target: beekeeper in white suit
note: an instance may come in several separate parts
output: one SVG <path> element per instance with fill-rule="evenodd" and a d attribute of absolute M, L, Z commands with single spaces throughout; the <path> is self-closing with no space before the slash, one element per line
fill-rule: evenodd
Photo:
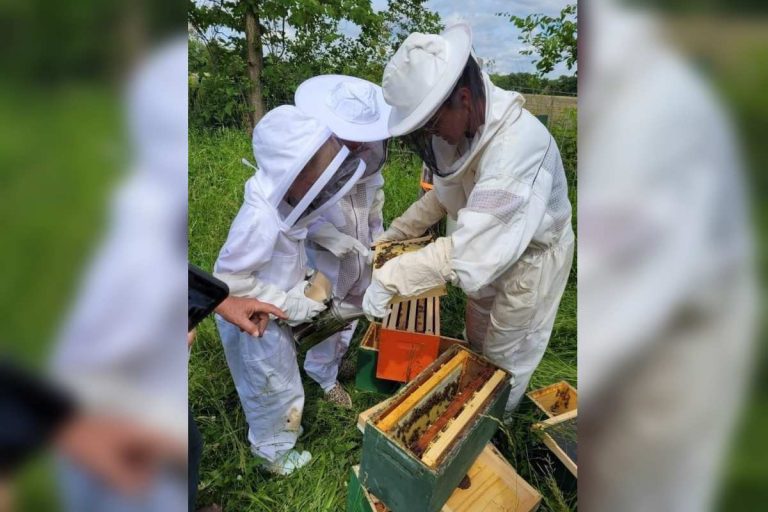
<path fill-rule="evenodd" d="M 296 91 L 295 103 L 298 108 L 327 125 L 353 153 L 366 161 L 365 175 L 340 201 L 329 208 L 309 226 L 307 250 L 312 266 L 328 277 L 333 286 L 333 295 L 349 303 L 361 305 L 363 295 L 370 283 L 372 254 L 370 247 L 374 239 L 383 232 L 382 208 L 384 203 L 382 168 L 386 158 L 386 146 L 389 133 L 387 126 L 390 108 L 384 100 L 381 87 L 362 79 L 340 75 L 321 75 L 303 82 Z M 348 348 L 357 324 L 353 322 L 347 329 L 335 334 L 307 351 L 304 367 L 308 375 L 322 387 L 328 400 L 344 407 L 352 407 L 351 398 L 337 380 L 341 361 Z"/>
<path fill-rule="evenodd" d="M 471 54 L 471 32 L 466 24 L 458 24 L 437 35 L 414 33 L 407 38 L 385 68 L 382 85 L 386 101 L 393 106 L 388 123 L 392 136 L 402 136 L 434 172 L 434 187 L 391 224 L 380 240 L 397 240 L 418 236 L 446 214 L 458 222 L 456 231 L 421 250 L 392 259 L 373 274 L 372 283 L 364 297 L 364 310 L 371 316 L 382 317 L 393 294 L 413 296 L 447 282 L 461 287 L 469 296 L 466 313 L 466 334 L 473 348 L 513 374 L 512 388 L 506 411 L 516 407 L 544 353 L 571 266 L 574 243 L 566 181 L 559 150 L 548 130 L 524 108 L 522 95 L 495 87 Z"/>
<path fill-rule="evenodd" d="M 259 170 L 246 182 L 244 202 L 232 226 L 214 267 L 215 276 L 226 282 L 232 295 L 256 298 L 281 308 L 291 324 L 305 323 L 326 307 L 305 297 L 307 262 L 304 244 L 309 224 L 351 189 L 364 173 L 365 163 L 351 152 L 323 125 L 292 106 L 281 106 L 267 113 L 254 129 L 252 143 Z M 312 457 L 307 451 L 299 453 L 293 448 L 300 433 L 304 396 L 293 339 L 289 327 L 271 321 L 262 338 L 255 338 L 217 316 L 217 323 L 226 356 L 249 426 L 248 436 L 254 454 L 267 462 L 267 469 L 277 474 L 287 474 L 307 463 Z"/>

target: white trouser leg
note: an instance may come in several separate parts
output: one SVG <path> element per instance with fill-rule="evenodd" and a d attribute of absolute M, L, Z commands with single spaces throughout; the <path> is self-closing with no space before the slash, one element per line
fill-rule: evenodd
<path fill-rule="evenodd" d="M 338 373 L 340 362 L 347 351 L 358 321 L 354 321 L 352 324 L 342 331 L 336 333 L 307 351 L 304 365 L 304 369 L 311 378 L 320 385 L 322 389 L 326 392 L 333 388 L 337 380 Z"/>
<path fill-rule="evenodd" d="M 249 427 L 248 437 L 255 454 L 271 462 L 293 448 L 298 437 L 304 404 L 304 392 L 299 372 L 293 340 L 286 328 L 271 321 L 262 338 L 255 338 L 217 316 L 216 319 L 226 357 Z"/>
<path fill-rule="evenodd" d="M 540 251 L 526 252 L 516 264 L 496 283 L 497 292 L 488 316 L 488 327 L 482 348 L 483 354 L 496 364 L 509 371 L 513 377 L 511 381 L 512 387 L 506 409 L 508 413 L 516 408 L 525 392 L 531 377 L 541 360 L 548 344 L 558 307 L 569 276 L 573 254 L 573 242 L 568 242 Z M 473 301 L 468 304 L 467 316 L 474 315 L 482 318 L 482 300 L 480 305 Z M 468 336 L 471 329 L 468 324 Z"/>

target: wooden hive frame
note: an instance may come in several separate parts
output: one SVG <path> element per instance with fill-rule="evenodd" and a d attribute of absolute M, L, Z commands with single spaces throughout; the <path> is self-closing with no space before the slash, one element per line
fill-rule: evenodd
<path fill-rule="evenodd" d="M 576 388 L 566 381 L 561 381 L 554 384 L 529 392 L 526 396 L 540 409 L 550 418 L 578 409 L 578 394 Z"/>
<path fill-rule="evenodd" d="M 384 242 L 374 245 L 373 268 L 374 271 L 382 267 L 388 261 L 393 258 L 409 252 L 418 251 L 433 241 L 433 237 L 429 235 L 425 236 L 401 241 Z M 397 304 L 401 302 L 408 301 L 415 299 L 420 299 L 443 296 L 447 294 L 447 287 L 443 285 L 427 291 L 415 297 L 404 297 L 397 295 L 392 298 L 391 304 Z"/>
<path fill-rule="evenodd" d="M 578 415 L 578 410 L 572 410 L 533 425 L 532 429 L 540 432 L 543 442 L 564 465 L 574 477 L 578 477 L 577 472 L 577 462 L 575 458 L 577 437 L 576 436 L 576 423 Z M 573 441 L 572 446 L 566 446 L 561 437 L 556 432 L 569 426 L 573 426 Z M 568 443 L 571 444 L 569 438 Z"/>
<path fill-rule="evenodd" d="M 364 334 L 362 340 L 361 338 L 360 347 L 367 349 L 374 350 L 379 350 L 379 334 L 380 324 L 375 322 L 371 322 L 368 328 Z"/>
<path fill-rule="evenodd" d="M 382 327 L 385 329 L 412 332 L 429 335 L 440 336 L 440 301 L 439 297 L 428 297 L 430 298 L 412 299 L 407 301 L 396 303 L 391 306 L 389 311 L 382 321 Z"/>
<path fill-rule="evenodd" d="M 500 385 L 509 378 L 507 373 L 491 366 L 468 350 L 460 349 L 442 365 L 430 374 L 420 376 L 420 382 L 411 387 L 410 391 L 391 401 L 371 419 L 377 429 L 396 440 L 411 455 L 430 468 L 435 468 L 457 443 L 464 431 L 477 416 L 491 396 L 500 389 Z M 415 443 L 422 443 L 418 450 L 414 449 Z M 458 406 L 451 406 L 459 400 Z"/>

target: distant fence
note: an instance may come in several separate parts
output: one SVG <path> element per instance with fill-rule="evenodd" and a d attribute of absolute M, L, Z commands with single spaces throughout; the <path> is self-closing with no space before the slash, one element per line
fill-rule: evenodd
<path fill-rule="evenodd" d="M 549 126 L 566 122 L 570 122 L 569 113 L 577 108 L 577 104 L 578 98 L 574 96 L 562 96 L 535 94 L 522 93 L 526 100 L 525 107 L 529 111 L 540 118 L 545 117 Z"/>

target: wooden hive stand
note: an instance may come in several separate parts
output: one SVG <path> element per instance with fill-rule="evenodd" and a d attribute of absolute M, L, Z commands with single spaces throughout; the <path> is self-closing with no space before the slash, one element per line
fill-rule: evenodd
<path fill-rule="evenodd" d="M 463 484 L 456 488 L 441 509 L 441 512 L 533 512 L 538 509 L 541 501 L 541 494 L 520 476 L 510 464 L 492 444 L 488 443 L 469 470 Z M 359 466 L 353 466 L 348 488 L 347 512 L 391 512 L 382 502 L 359 482 Z"/>

